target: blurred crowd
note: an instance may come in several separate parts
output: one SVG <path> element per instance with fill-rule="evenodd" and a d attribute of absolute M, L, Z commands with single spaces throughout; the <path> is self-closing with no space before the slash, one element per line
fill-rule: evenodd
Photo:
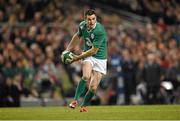
<path fill-rule="evenodd" d="M 60 55 L 70 41 L 72 36 L 77 30 L 79 22 L 83 20 L 83 11 L 89 8 L 88 6 L 80 7 L 78 5 L 75 1 L 55 0 L 0 0 L 0 106 L 20 106 L 20 99 L 26 98 L 30 99 L 37 98 L 42 100 L 46 98 L 52 98 L 55 103 L 63 102 L 60 104 L 65 105 L 68 97 L 73 97 L 77 83 L 81 77 L 81 62 L 76 62 L 70 65 L 63 65 L 60 60 Z M 104 77 L 95 97 L 91 103 L 95 104 L 173 104 L 180 103 L 180 24 L 168 24 L 163 17 L 159 17 L 157 21 L 151 21 L 145 25 L 140 23 L 132 23 L 132 26 L 125 26 L 122 22 L 121 17 L 117 14 L 113 13 L 109 14 L 98 8 L 95 8 L 97 13 L 98 19 L 106 28 L 108 36 L 108 74 Z M 81 43 L 74 48 L 74 53 L 79 54 L 81 53 Z M 178 7 L 172 14 L 178 13 Z"/>
<path fill-rule="evenodd" d="M 99 3 L 112 6 L 113 7 L 115 7 L 119 9 L 124 10 L 135 13 L 142 16 L 147 16 L 151 18 L 153 22 L 157 22 L 159 18 L 163 18 L 164 19 L 166 23 L 171 24 L 179 24 L 180 22 L 180 1 L 178 0 L 97 0 L 99 1 L 93 0 L 86 0 L 90 3 L 98 2 Z"/>

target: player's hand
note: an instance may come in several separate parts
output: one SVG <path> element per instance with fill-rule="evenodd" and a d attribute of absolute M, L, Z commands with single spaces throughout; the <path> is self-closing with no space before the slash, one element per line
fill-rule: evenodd
<path fill-rule="evenodd" d="M 75 55 L 74 53 L 73 58 L 71 62 L 72 63 L 79 60 L 78 55 Z"/>

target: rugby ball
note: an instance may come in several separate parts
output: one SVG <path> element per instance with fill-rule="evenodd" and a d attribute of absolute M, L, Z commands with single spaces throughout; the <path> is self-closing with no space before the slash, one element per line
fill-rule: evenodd
<path fill-rule="evenodd" d="M 64 51 L 61 55 L 61 59 L 63 63 L 68 64 L 72 61 L 73 57 L 74 54 L 72 52 L 68 51 Z"/>

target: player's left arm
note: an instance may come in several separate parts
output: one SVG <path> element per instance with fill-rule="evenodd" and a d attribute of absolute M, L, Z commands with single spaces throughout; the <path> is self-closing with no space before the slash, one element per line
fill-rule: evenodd
<path fill-rule="evenodd" d="M 76 61 L 83 59 L 90 56 L 95 55 L 98 51 L 100 49 L 93 46 L 92 47 L 92 48 L 85 52 L 80 55 L 75 55 L 73 59 L 73 62 Z"/>
<path fill-rule="evenodd" d="M 78 33 L 75 33 L 72 38 L 66 49 L 67 51 L 71 51 L 73 47 L 79 43 L 80 41 L 80 36 L 79 38 Z"/>

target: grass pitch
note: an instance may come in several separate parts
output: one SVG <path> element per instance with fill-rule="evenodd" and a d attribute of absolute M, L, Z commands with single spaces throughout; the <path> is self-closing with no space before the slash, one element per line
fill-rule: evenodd
<path fill-rule="evenodd" d="M 82 113 L 79 112 L 79 107 L 73 110 L 74 109 L 70 109 L 67 107 L 36 107 L 6 108 L 0 108 L 0 120 L 121 120 L 119 119 L 128 120 L 180 120 L 180 105 L 150 105 L 146 106 L 89 106 L 88 108 L 88 112 Z"/>

